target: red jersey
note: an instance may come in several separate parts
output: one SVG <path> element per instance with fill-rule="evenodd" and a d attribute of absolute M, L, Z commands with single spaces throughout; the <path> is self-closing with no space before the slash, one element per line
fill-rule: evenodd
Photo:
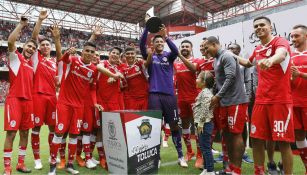
<path fill-rule="evenodd" d="M 31 60 L 28 60 L 21 54 L 16 50 L 15 52 L 10 52 L 9 57 L 8 63 L 9 65 L 9 77 L 10 85 L 9 92 L 7 98 L 12 97 L 21 98 L 29 100 L 32 100 L 33 77 L 33 69 Z"/>
<path fill-rule="evenodd" d="M 260 45 L 256 47 L 253 54 L 249 59 L 251 63 L 255 63 L 262 59 L 267 59 L 273 56 L 278 48 L 284 48 L 288 53 L 285 60 L 279 64 L 275 64 L 267 70 L 261 70 L 257 64 L 258 80 L 258 86 L 256 94 L 256 99 L 255 104 L 287 104 L 292 103 L 292 99 L 290 83 L 291 72 L 290 71 L 290 46 L 287 40 L 281 37 L 274 37 L 268 44 L 264 45 Z"/>
<path fill-rule="evenodd" d="M 33 66 L 34 74 L 34 83 L 33 92 L 36 93 L 40 93 L 54 96 L 56 94 L 55 87 L 56 66 L 56 62 L 55 58 L 46 59 L 39 51 L 36 51 L 32 57 Z"/>
<path fill-rule="evenodd" d="M 196 69 L 198 74 L 202 71 L 210 71 L 214 76 L 214 68 L 213 66 L 214 62 L 214 58 L 212 57 L 208 59 L 198 59 L 201 60 L 197 62 Z"/>
<path fill-rule="evenodd" d="M 124 97 L 127 98 L 142 98 L 147 97 L 149 91 L 148 90 L 148 80 L 147 82 L 148 75 L 143 60 L 141 60 L 131 65 L 131 66 L 127 64 L 124 67 L 123 71 L 127 84 L 127 88 L 126 86 L 123 92 L 124 92 Z"/>
<path fill-rule="evenodd" d="M 118 99 L 122 98 L 122 95 L 120 87 L 120 80 L 116 80 L 116 81 L 112 83 L 108 83 L 108 79 L 111 78 L 101 73 L 98 73 L 97 90 L 97 101 L 99 102 L 118 103 Z M 124 65 L 123 64 L 117 65 L 111 65 L 108 60 L 104 60 L 99 63 L 101 64 L 112 73 L 121 72 L 124 67 Z"/>
<path fill-rule="evenodd" d="M 65 72 L 63 72 L 63 78 L 59 95 L 58 103 L 72 106 L 77 107 L 83 107 L 84 105 L 85 100 L 84 100 L 86 96 L 90 96 L 91 95 L 89 91 L 91 85 L 95 85 L 95 80 L 97 76 L 97 71 L 96 66 L 91 63 L 87 64 L 82 63 L 82 58 L 78 57 L 69 57 L 69 54 L 65 54 L 62 59 L 62 61 L 66 64 L 67 64 Z"/>
<path fill-rule="evenodd" d="M 292 89 L 293 105 L 296 107 L 307 107 L 307 80 L 300 77 L 297 77 L 296 79 L 292 81 Z M 292 66 L 296 66 L 300 72 L 307 73 L 307 50 L 306 50 L 302 52 L 298 52 L 296 51 L 293 53 L 291 58 Z"/>
<path fill-rule="evenodd" d="M 176 86 L 178 90 L 178 101 L 190 101 L 190 100 L 194 101 L 198 94 L 198 91 L 196 87 L 196 73 L 189 70 L 182 61 L 176 61 L 175 63 L 174 61 L 174 66 L 176 81 Z M 197 63 L 198 59 L 192 58 L 189 61 L 193 63 Z"/>

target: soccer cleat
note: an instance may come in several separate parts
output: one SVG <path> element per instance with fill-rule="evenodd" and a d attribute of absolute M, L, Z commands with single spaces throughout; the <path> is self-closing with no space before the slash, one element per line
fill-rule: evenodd
<path fill-rule="evenodd" d="M 221 153 L 219 151 L 212 148 L 212 154 L 215 154 L 213 155 L 218 154 Z"/>
<path fill-rule="evenodd" d="M 78 164 L 80 167 L 84 167 L 85 166 L 85 162 L 82 158 L 81 156 L 76 156 L 76 160 Z"/>
<path fill-rule="evenodd" d="M 100 163 L 100 162 L 93 157 L 92 156 L 91 161 L 97 165 Z"/>
<path fill-rule="evenodd" d="M 50 164 L 50 169 L 48 175 L 56 175 L 56 164 Z"/>
<path fill-rule="evenodd" d="M 232 173 L 230 169 L 222 169 L 224 170 L 216 171 L 215 174 L 218 175 L 232 175 Z"/>
<path fill-rule="evenodd" d="M 274 162 L 270 162 L 268 163 L 267 164 L 267 170 L 269 175 L 279 175 L 278 171 L 277 170 L 276 163 Z"/>
<path fill-rule="evenodd" d="M 203 169 L 204 161 L 202 157 L 203 156 L 197 156 L 196 159 L 195 163 L 195 167 L 199 169 Z"/>
<path fill-rule="evenodd" d="M 57 167 L 59 169 L 64 169 L 66 164 L 66 160 L 65 159 L 61 159 L 60 162 Z"/>
<path fill-rule="evenodd" d="M 11 167 L 6 167 L 5 166 L 3 175 L 11 175 L 12 174 L 12 170 Z"/>
<path fill-rule="evenodd" d="M 252 163 L 254 163 L 254 161 L 249 157 L 247 153 L 244 153 L 242 158 L 243 162 L 251 164 Z"/>
<path fill-rule="evenodd" d="M 31 169 L 28 169 L 25 165 L 24 163 L 18 163 L 16 167 L 16 170 L 23 173 L 31 173 Z"/>
<path fill-rule="evenodd" d="M 192 152 L 189 153 L 189 152 L 186 153 L 185 158 L 186 161 L 190 161 L 195 155 L 195 154 L 192 150 Z"/>
<path fill-rule="evenodd" d="M 216 173 L 214 172 L 206 172 L 206 174 L 204 175 L 216 175 Z"/>
<path fill-rule="evenodd" d="M 90 159 L 86 161 L 85 166 L 86 168 L 91 169 L 95 169 L 97 165 Z"/>
<path fill-rule="evenodd" d="M 106 159 L 102 158 L 101 160 L 100 158 L 100 165 L 103 169 L 107 169 L 107 164 Z"/>
<path fill-rule="evenodd" d="M 41 170 L 43 167 L 42 163 L 40 159 L 36 159 L 38 160 L 34 160 L 35 165 L 34 168 L 34 169 L 39 170 Z"/>
<path fill-rule="evenodd" d="M 278 170 L 281 175 L 284 175 L 283 164 L 280 162 L 279 161 L 277 167 L 278 165 Z"/>
<path fill-rule="evenodd" d="M 168 142 L 163 140 L 162 145 L 162 147 L 167 148 L 168 146 Z"/>
<path fill-rule="evenodd" d="M 178 162 L 179 166 L 186 168 L 188 167 L 188 165 L 184 158 L 185 157 L 182 157 L 178 159 Z"/>
<path fill-rule="evenodd" d="M 203 169 L 203 171 L 199 174 L 202 175 L 207 175 L 207 169 Z"/>
<path fill-rule="evenodd" d="M 66 170 L 67 172 L 72 174 L 73 175 L 79 174 L 79 171 L 74 168 L 73 164 L 69 164 L 69 162 L 66 166 Z"/>
<path fill-rule="evenodd" d="M 214 159 L 214 163 L 222 163 L 223 161 L 223 155 L 221 154 L 219 154 L 219 156 L 215 158 Z"/>

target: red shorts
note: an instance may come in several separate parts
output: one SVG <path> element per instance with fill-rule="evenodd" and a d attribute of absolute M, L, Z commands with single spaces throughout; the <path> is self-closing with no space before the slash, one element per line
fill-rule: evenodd
<path fill-rule="evenodd" d="M 35 106 L 34 110 L 33 108 L 34 118 L 34 125 L 37 126 L 42 126 L 44 123 L 49 126 L 55 126 L 56 107 L 56 96 L 53 96 L 41 94 L 35 94 L 33 97 L 33 106 Z"/>
<path fill-rule="evenodd" d="M 247 110 L 248 104 L 240 104 L 236 105 L 233 105 L 224 107 L 220 107 L 219 116 L 220 129 L 225 129 L 230 132 L 233 133 L 242 133 L 244 128 L 245 123 L 248 121 L 248 117 Z"/>
<path fill-rule="evenodd" d="M 96 110 L 94 106 L 86 106 L 84 107 L 83 118 L 83 122 L 82 126 L 81 131 L 88 132 L 92 132 L 93 130 L 93 128 L 98 128 L 96 114 Z"/>
<path fill-rule="evenodd" d="M 147 110 L 148 108 L 148 98 L 144 97 L 145 98 L 125 98 L 124 101 L 124 105 L 126 110 Z"/>
<path fill-rule="evenodd" d="M 293 107 L 293 112 L 294 128 L 297 130 L 303 130 L 307 131 L 307 107 Z"/>
<path fill-rule="evenodd" d="M 78 134 L 80 133 L 81 125 L 82 125 L 83 113 L 84 108 L 82 107 L 75 107 L 67 105 L 61 104 L 57 104 L 57 108 L 56 123 L 55 132 L 59 134 L 63 134 L 68 132 L 71 134 Z"/>
<path fill-rule="evenodd" d="M 251 137 L 266 140 L 281 141 L 294 142 L 294 138 L 293 113 L 293 104 L 255 104 L 253 109 L 251 125 L 251 130 L 250 135 Z"/>
<path fill-rule="evenodd" d="M 214 130 L 218 131 L 221 130 L 221 123 L 219 119 L 220 109 L 220 107 L 215 107 L 213 111 L 213 117 L 214 115 L 213 120 L 214 126 Z"/>
<path fill-rule="evenodd" d="M 27 130 L 33 128 L 34 124 L 33 119 L 34 121 L 33 112 L 33 101 L 31 100 L 27 100 L 19 98 L 7 98 L 5 103 L 4 116 L 4 130 L 7 131 Z"/>
<path fill-rule="evenodd" d="M 178 101 L 178 107 L 179 111 L 178 109 L 179 112 L 178 113 L 181 119 L 182 118 L 188 118 L 193 117 L 192 104 L 196 101 L 192 100 L 189 100 L 191 101 L 187 100 L 186 101 L 180 100 L 182 101 Z"/>
<path fill-rule="evenodd" d="M 104 112 L 114 111 L 118 110 L 122 110 L 124 109 L 123 106 L 124 106 L 123 103 L 116 103 L 102 102 L 98 102 L 98 104 L 99 104 L 104 108 Z"/>

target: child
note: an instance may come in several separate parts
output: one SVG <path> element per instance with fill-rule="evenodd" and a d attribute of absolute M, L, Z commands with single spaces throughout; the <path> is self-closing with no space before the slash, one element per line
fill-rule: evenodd
<path fill-rule="evenodd" d="M 213 116 L 213 110 L 209 107 L 210 105 L 211 99 L 213 95 L 211 90 L 214 84 L 214 76 L 208 71 L 202 71 L 198 76 L 196 82 L 196 86 L 201 89 L 203 89 L 201 91 L 196 98 L 196 102 L 193 105 L 193 110 L 195 126 L 197 126 L 197 132 L 199 136 L 200 147 L 202 152 L 203 158 L 205 159 L 204 164 L 204 168 L 201 174 L 202 175 L 208 175 L 215 174 L 214 171 L 214 163 L 213 156 L 211 150 L 211 136 L 213 129 L 214 125 L 212 120 Z"/>

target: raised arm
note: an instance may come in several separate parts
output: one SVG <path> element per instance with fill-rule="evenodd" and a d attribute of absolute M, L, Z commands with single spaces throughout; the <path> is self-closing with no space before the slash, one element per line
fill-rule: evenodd
<path fill-rule="evenodd" d="M 180 59 L 190 71 L 195 72 L 196 72 L 196 65 L 191 62 L 186 58 L 179 52 L 179 55 L 178 55 Z"/>
<path fill-rule="evenodd" d="M 20 21 L 17 25 L 16 27 L 10 35 L 9 34 L 8 41 L 8 51 L 10 52 L 14 52 L 16 50 L 16 46 L 15 43 L 22 29 L 26 26 L 27 26 L 28 22 L 28 18 L 27 18 L 24 16 L 22 16 Z"/>
<path fill-rule="evenodd" d="M 249 68 L 253 66 L 251 62 L 250 63 L 249 59 L 245 59 L 239 56 L 235 55 L 233 55 L 235 58 L 239 60 L 239 64 L 247 68 Z"/>
<path fill-rule="evenodd" d="M 261 69 L 266 70 L 275 64 L 279 64 L 283 62 L 286 58 L 288 54 L 289 54 L 285 48 L 281 47 L 282 48 L 278 48 L 273 56 L 267 59 L 265 59 L 259 60 L 258 65 L 259 65 Z"/>
<path fill-rule="evenodd" d="M 38 36 L 42 25 L 43 20 L 44 20 L 48 17 L 47 10 L 44 10 L 40 11 L 39 17 L 36 23 L 32 33 L 32 39 L 36 41 L 38 40 Z"/>
<path fill-rule="evenodd" d="M 146 61 L 145 60 L 144 65 L 147 69 L 152 60 L 152 57 L 153 53 L 151 49 L 150 50 L 147 55 L 148 55 Z"/>
<path fill-rule="evenodd" d="M 148 55 L 147 53 L 147 49 L 146 44 L 148 33 L 148 29 L 145 27 L 142 35 L 140 39 L 140 45 L 139 43 L 140 47 L 141 55 L 142 55 L 144 59 L 146 59 Z"/>
<path fill-rule="evenodd" d="M 165 40 L 167 44 L 171 51 L 168 57 L 170 58 L 168 59 L 172 59 L 169 61 L 174 61 L 177 57 L 179 53 L 179 52 L 176 45 L 170 40 L 172 39 L 169 39 L 167 35 L 167 31 L 165 26 L 164 23 L 160 29 L 160 32 L 159 32 L 164 39 L 165 37 Z"/>
<path fill-rule="evenodd" d="M 103 64 L 98 64 L 97 66 L 97 70 L 102 73 L 106 75 L 115 79 L 122 78 L 124 78 L 122 74 L 119 72 L 118 72 L 115 74 L 111 72 L 106 68 L 105 68 Z"/>
<path fill-rule="evenodd" d="M 62 57 L 62 49 L 60 39 L 60 29 L 59 29 L 57 24 L 55 23 L 51 28 L 50 30 L 52 34 L 53 37 L 56 50 L 56 55 L 57 61 L 60 61 Z"/>
<path fill-rule="evenodd" d="M 102 36 L 103 31 L 102 27 L 98 25 L 96 25 L 92 32 L 92 34 L 89 40 L 87 41 L 92 42 L 94 43 L 98 36 L 99 37 L 101 34 Z"/>

